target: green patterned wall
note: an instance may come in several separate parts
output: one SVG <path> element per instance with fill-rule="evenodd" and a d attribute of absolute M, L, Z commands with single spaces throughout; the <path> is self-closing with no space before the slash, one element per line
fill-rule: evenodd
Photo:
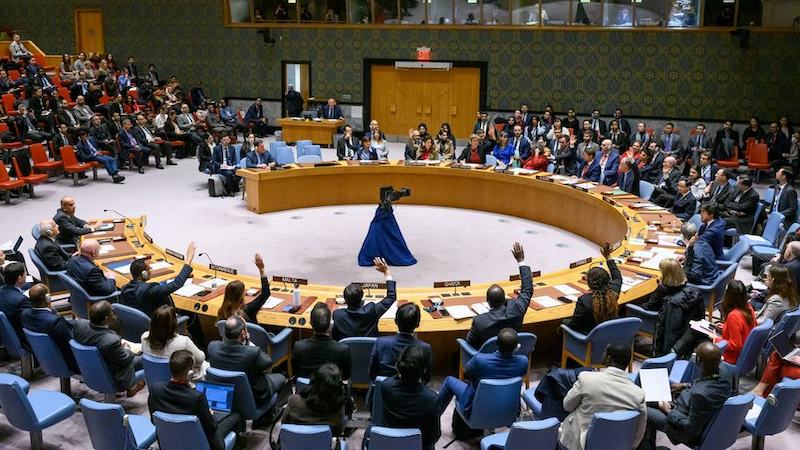
<path fill-rule="evenodd" d="M 104 15 L 106 47 L 120 61 L 129 54 L 137 55 L 140 66 L 153 61 L 163 76 L 174 73 L 187 84 L 202 78 L 209 95 L 221 96 L 280 98 L 281 60 L 311 60 L 313 92 L 317 97 L 350 94 L 355 104 L 364 101 L 362 58 L 413 59 L 415 47 L 426 45 L 432 48 L 434 60 L 488 60 L 487 100 L 489 109 L 511 109 L 524 100 L 538 108 L 549 102 L 560 112 L 571 106 L 584 113 L 596 107 L 608 114 L 618 105 L 630 116 L 745 119 L 752 113 L 764 118 L 785 114 L 798 115 L 800 67 L 800 33 L 751 33 L 749 50 L 741 50 L 729 32 L 667 32 L 519 30 L 437 29 L 273 29 L 274 44 L 265 44 L 256 31 L 223 27 L 223 8 L 221 0 L 80 0 L 4 0 L 0 5 L 0 26 L 16 27 L 50 54 L 72 51 L 74 38 L 73 8 L 102 8 Z"/>

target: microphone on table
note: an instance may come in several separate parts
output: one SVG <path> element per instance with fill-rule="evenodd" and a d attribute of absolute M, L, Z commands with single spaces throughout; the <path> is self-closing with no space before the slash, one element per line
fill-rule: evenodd
<path fill-rule="evenodd" d="M 208 254 L 208 253 L 204 252 L 199 254 L 198 256 L 205 256 L 208 260 L 210 264 L 210 268 L 214 269 L 214 274 L 212 282 L 212 287 L 216 288 L 217 282 L 216 284 L 217 276 L 217 271 L 216 266 L 213 262 L 213 261 Z"/>
<path fill-rule="evenodd" d="M 130 218 L 119 212 L 113 209 L 104 209 L 103 212 L 111 212 L 116 214 L 124 219 L 127 223 L 127 227 L 131 229 L 134 229 L 134 224 Z"/>

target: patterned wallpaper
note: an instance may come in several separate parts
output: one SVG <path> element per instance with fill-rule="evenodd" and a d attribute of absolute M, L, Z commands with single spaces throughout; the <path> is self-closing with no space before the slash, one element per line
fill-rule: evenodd
<path fill-rule="evenodd" d="M 201 78 L 210 96 L 279 98 L 281 93 L 281 60 L 311 60 L 312 92 L 317 97 L 350 95 L 354 103 L 364 102 L 362 58 L 413 59 L 416 46 L 431 46 L 434 60 L 487 60 L 488 64 L 488 109 L 512 109 L 525 100 L 538 109 L 550 102 L 558 112 L 574 106 L 581 113 L 597 108 L 608 114 L 618 105 L 630 116 L 671 117 L 744 120 L 752 113 L 764 118 L 786 113 L 798 117 L 800 66 L 800 33 L 751 33 L 750 50 L 739 49 L 736 40 L 727 32 L 666 32 L 521 30 L 361 29 L 278 29 L 271 31 L 276 44 L 265 44 L 256 30 L 224 28 L 221 0 L 136 0 L 4 0 L 0 6 L 0 26 L 14 26 L 52 55 L 74 49 L 74 8 L 103 8 L 106 48 L 122 61 L 129 53 L 138 57 L 140 68 L 153 61 L 163 77 L 174 73 L 188 85 Z"/>

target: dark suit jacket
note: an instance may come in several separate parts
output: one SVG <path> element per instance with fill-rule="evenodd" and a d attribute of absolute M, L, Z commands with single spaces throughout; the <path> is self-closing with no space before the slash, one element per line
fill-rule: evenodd
<path fill-rule="evenodd" d="M 740 196 L 740 192 L 735 187 L 724 204 L 724 206 L 728 211 L 743 212 L 745 215 L 731 215 L 728 220 L 736 228 L 739 233 L 750 233 L 755 219 L 755 214 L 760 197 L 753 187 Z M 736 200 L 738 195 L 740 200 Z"/>
<path fill-rule="evenodd" d="M 472 133 L 476 133 L 481 130 L 485 130 L 488 135 L 488 130 L 492 128 L 493 124 L 491 120 L 487 119 L 486 123 L 479 120 L 475 122 Z"/>
<path fill-rule="evenodd" d="M 252 150 L 246 154 L 246 168 L 256 168 L 259 164 L 263 164 L 278 163 L 267 149 L 260 155 L 254 150 Z"/>
<path fill-rule="evenodd" d="M 58 120 L 60 124 L 65 124 L 69 127 L 80 127 L 80 122 L 76 116 L 72 112 L 72 111 L 66 108 L 59 108 L 56 113 Z M 75 120 L 73 125 L 72 120 Z"/>
<path fill-rule="evenodd" d="M 723 246 L 724 242 L 725 221 L 721 218 L 717 218 L 709 224 L 703 223 L 698 230 L 697 234 L 698 238 L 707 241 L 711 247 L 714 253 L 716 259 L 721 259 L 724 254 Z"/>
<path fill-rule="evenodd" d="M 620 160 L 618 151 L 613 149 L 612 148 L 605 162 L 605 169 L 604 173 L 603 184 L 609 186 L 616 184 L 619 165 Z M 602 168 L 599 165 L 602 158 L 602 153 L 595 154 L 595 159 L 598 164 L 598 169 Z M 600 174 L 598 174 L 598 179 L 599 181 Z"/>
<path fill-rule="evenodd" d="M 52 310 L 37 308 L 24 309 L 21 316 L 21 322 L 23 327 L 31 331 L 46 334 L 51 338 L 58 347 L 65 361 L 70 369 L 79 374 L 80 372 L 68 341 L 73 338 L 72 329 L 72 324 Z"/>
<path fill-rule="evenodd" d="M 528 159 L 532 153 L 530 141 L 524 136 L 521 136 L 519 146 L 519 155 L 522 162 Z M 514 149 L 515 136 L 510 136 L 508 142 L 512 149 Z"/>
<path fill-rule="evenodd" d="M 109 295 L 116 290 L 116 285 L 114 279 L 107 279 L 101 269 L 86 257 L 82 255 L 78 255 L 70 258 L 67 264 L 67 273 L 72 278 L 91 296 L 102 296 Z"/>
<path fill-rule="evenodd" d="M 221 165 L 226 161 L 231 165 L 235 165 L 237 161 L 235 146 L 229 145 L 223 152 L 223 148 L 222 144 L 218 144 L 213 150 L 211 161 L 209 163 L 213 173 L 219 173 Z"/>
<path fill-rule="evenodd" d="M 327 104 L 321 108 L 318 113 L 318 117 L 326 119 L 338 119 L 344 116 L 339 105 L 334 106 L 332 110 L 330 108 Z"/>
<path fill-rule="evenodd" d="M 713 156 L 717 159 L 726 159 L 732 156 L 733 146 L 739 146 L 740 144 L 739 136 L 738 132 L 732 129 L 728 132 L 728 137 L 732 142 L 733 145 L 730 149 L 730 151 L 726 148 L 724 140 L 726 135 L 724 128 L 717 131 L 714 141 L 713 150 Z"/>
<path fill-rule="evenodd" d="M 30 300 L 15 286 L 3 285 L 0 289 L 0 312 L 3 312 L 20 339 L 20 343 L 27 348 L 27 340 L 22 331 L 22 327 L 21 316 L 24 311 L 31 308 Z"/>
<path fill-rule="evenodd" d="M 671 148 L 669 152 L 666 149 L 667 135 L 665 134 L 660 135 L 658 139 L 659 147 L 668 153 L 675 155 L 679 157 L 684 154 L 684 149 L 681 136 L 675 133 L 671 133 Z"/>
<path fill-rule="evenodd" d="M 72 245 L 76 247 L 79 237 L 92 231 L 86 226 L 87 222 L 72 215 L 67 215 L 62 209 L 58 209 L 53 219 L 59 227 L 60 232 L 57 238 L 57 242 L 62 245 Z"/>
<path fill-rule="evenodd" d="M 681 196 L 678 192 L 673 205 L 670 211 L 681 220 L 685 221 L 695 214 L 697 201 L 690 191 L 685 196 Z"/>
<path fill-rule="evenodd" d="M 458 162 L 462 162 L 469 163 L 469 157 L 471 149 L 469 143 L 463 150 L 457 159 Z M 481 163 L 485 165 L 487 151 L 488 149 L 486 147 L 479 144 L 477 148 L 477 152 Z"/>
<path fill-rule="evenodd" d="M 416 338 L 413 334 L 405 333 L 399 333 L 389 336 L 382 336 L 378 338 L 374 346 L 370 357 L 369 370 L 369 375 L 371 379 L 381 376 L 389 377 L 397 374 L 396 366 L 397 360 L 401 352 L 409 345 L 417 345 L 422 349 L 426 360 L 426 370 L 424 371 L 422 379 L 423 383 L 427 383 L 430 379 L 432 367 L 432 350 L 429 344 Z"/>
<path fill-rule="evenodd" d="M 798 204 L 797 193 L 791 184 L 787 184 L 779 196 L 776 193 L 777 205 L 774 199 L 771 211 L 775 211 L 779 212 L 785 216 L 784 223 L 785 228 L 787 229 L 796 221 L 798 213 Z M 777 185 L 773 187 L 777 189 Z"/>
<path fill-rule="evenodd" d="M 768 132 L 765 137 L 766 144 L 768 145 L 768 156 L 770 161 L 774 161 L 783 159 L 782 154 L 789 153 L 791 142 L 784 133 L 778 131 L 775 133 Z"/>
<path fill-rule="evenodd" d="M 294 376 L 309 378 L 318 368 L 327 363 L 335 364 L 339 369 L 342 374 L 342 378 L 347 381 L 350 377 L 351 369 L 350 351 L 349 347 L 334 340 L 327 335 L 314 334 L 312 337 L 298 341 L 294 345 L 292 353 L 292 367 Z"/>
<path fill-rule="evenodd" d="M 661 170 L 656 176 L 653 184 L 654 184 L 662 189 L 666 192 L 673 195 L 677 193 L 677 183 L 681 175 L 679 169 L 674 168 L 667 174 L 666 178 Z"/>
<path fill-rule="evenodd" d="M 591 163 L 588 164 L 588 169 L 584 170 L 587 167 L 587 163 L 583 159 L 579 159 L 579 163 L 578 167 L 577 176 L 586 180 L 595 182 L 599 182 L 601 171 L 599 163 L 599 159 L 595 156 Z"/>
<path fill-rule="evenodd" d="M 646 131 L 643 133 L 639 133 L 638 131 L 631 134 L 629 141 L 632 143 L 638 140 L 641 142 L 643 148 L 645 148 L 654 137 Z"/>
<path fill-rule="evenodd" d="M 620 130 L 624 132 L 627 136 L 631 136 L 632 129 L 628 120 L 624 118 L 615 119 L 618 121 L 618 122 Z"/>
<path fill-rule="evenodd" d="M 634 166 L 632 169 L 625 173 L 621 172 L 618 175 L 618 184 L 620 189 L 626 192 L 639 196 L 639 183 L 640 179 L 638 169 Z"/>
<path fill-rule="evenodd" d="M 264 117 L 263 112 L 263 106 L 256 105 L 258 104 L 252 103 L 248 109 L 245 115 L 245 122 L 258 121 Z"/>
<path fill-rule="evenodd" d="M 349 307 L 335 310 L 333 313 L 334 324 L 332 333 L 332 337 L 338 341 L 347 337 L 378 337 L 377 323 L 378 319 L 389 309 L 396 300 L 396 283 L 393 279 L 387 282 L 387 295 L 384 299 L 377 303 L 367 303 L 357 308 L 353 309 Z"/>
<path fill-rule="evenodd" d="M 131 387 L 135 371 L 133 363 L 135 355 L 122 345 L 120 336 L 108 328 L 104 328 L 91 325 L 88 320 L 80 319 L 73 323 L 73 338 L 80 344 L 97 347 L 108 367 L 118 391 L 122 391 Z"/>
<path fill-rule="evenodd" d="M 490 338 L 496 336 L 501 329 L 509 327 L 519 330 L 533 294 L 533 285 L 530 267 L 522 264 L 519 268 L 521 279 L 521 289 L 517 299 L 509 300 L 497 307 L 478 315 L 473 318 L 471 328 L 466 339 L 473 348 L 478 349 Z"/>
<path fill-rule="evenodd" d="M 687 444 L 690 448 L 697 445 L 707 424 L 721 408 L 730 395 L 731 383 L 724 377 L 709 377 L 698 380 L 689 388 L 683 391 L 673 402 L 673 408 L 667 416 L 667 425 L 663 430 L 672 442 Z"/>
<path fill-rule="evenodd" d="M 139 125 L 135 125 L 131 130 L 131 133 L 134 137 L 140 144 L 147 147 L 148 143 L 147 137 L 144 132 Z M 153 137 L 156 137 L 155 133 L 151 130 L 147 129 Z"/>
<path fill-rule="evenodd" d="M 601 119 L 598 118 L 597 120 L 599 123 L 599 131 L 600 135 L 605 136 L 603 137 L 607 136 L 608 126 L 607 128 L 607 123 L 605 120 Z M 593 120 L 592 118 L 588 118 L 587 120 L 589 120 L 590 124 L 594 125 Z M 591 129 L 594 131 L 595 129 L 593 125 Z"/>
<path fill-rule="evenodd" d="M 592 300 L 592 292 L 581 295 L 578 299 L 574 313 L 572 317 L 564 320 L 564 324 L 568 326 L 573 330 L 585 335 L 590 333 L 597 324 L 593 315 Z M 608 260 L 607 265 L 611 276 L 610 289 L 619 294 L 622 284 L 622 276 L 616 265 L 615 260 Z"/>
<path fill-rule="evenodd" d="M 54 136 L 53 139 L 54 147 L 55 151 L 55 155 L 59 155 L 58 158 L 60 158 L 60 149 L 67 145 L 71 145 L 68 137 L 63 135 L 59 133 Z"/>
<path fill-rule="evenodd" d="M 256 346 L 243 345 L 237 341 L 224 340 L 226 341 L 214 341 L 209 344 L 208 349 L 207 359 L 212 367 L 225 370 L 244 372 L 248 378 L 256 403 L 259 407 L 267 404 L 278 387 L 273 387 L 266 375 L 266 371 L 270 370 L 272 366 L 271 358 L 262 350 Z"/>
<path fill-rule="evenodd" d="M 184 264 L 181 270 L 172 282 L 164 284 L 152 282 L 148 282 L 133 280 L 121 289 L 120 302 L 125 305 L 132 307 L 151 317 L 154 311 L 163 305 L 173 305 L 170 295 L 174 292 L 182 287 L 192 272 L 192 267 L 188 265 Z"/>
<path fill-rule="evenodd" d="M 718 184 L 712 184 L 711 190 L 709 196 L 703 199 L 707 201 L 712 201 L 721 204 L 723 204 L 730 198 L 731 194 L 735 194 L 737 192 L 736 188 L 726 181 L 720 187 L 719 191 L 717 193 L 717 188 Z"/>
<path fill-rule="evenodd" d="M 624 132 L 620 132 L 615 135 L 611 134 L 606 137 L 611 140 L 613 144 L 620 152 L 624 152 L 630 145 L 628 137 Z"/>
<path fill-rule="evenodd" d="M 466 388 L 463 394 L 458 396 L 458 401 L 463 410 L 467 413 L 471 411 L 472 402 L 478 386 L 481 380 L 488 379 L 506 379 L 516 377 L 524 377 L 528 369 L 528 360 L 526 356 L 522 355 L 513 355 L 509 357 L 504 356 L 498 350 L 493 353 L 478 353 L 468 362 L 465 368 L 465 378 L 469 379 L 470 383 Z"/>
<path fill-rule="evenodd" d="M 96 142 L 100 142 L 104 143 L 108 141 L 113 141 L 113 135 L 105 123 L 102 123 L 98 126 L 93 126 L 89 128 L 89 133 L 90 137 L 95 139 Z"/>
<path fill-rule="evenodd" d="M 352 142 L 348 142 L 344 137 L 340 138 L 337 142 L 337 156 L 339 160 L 344 160 L 347 152 L 347 148 L 349 148 L 353 154 L 352 158 L 355 159 L 361 147 L 359 140 L 354 136 L 352 136 Z"/>
<path fill-rule="evenodd" d="M 423 450 L 433 450 L 436 442 L 441 437 L 440 414 L 437 408 L 438 395 L 432 390 L 422 383 L 404 383 L 397 376 L 387 379 L 378 386 L 380 392 L 382 408 L 380 411 L 373 409 L 373 425 L 396 428 L 415 428 L 420 429 L 422 436 Z"/>
<path fill-rule="evenodd" d="M 91 143 L 94 150 L 86 143 L 82 140 L 79 139 L 75 147 L 77 151 L 76 157 L 79 161 L 83 162 L 90 161 L 94 160 L 101 148 L 101 146 L 96 142 L 94 138 L 90 137 L 86 140 Z"/>
<path fill-rule="evenodd" d="M 212 450 L 220 450 L 225 447 L 214 441 L 217 428 L 217 424 L 210 412 L 208 403 L 204 394 L 194 389 L 190 385 L 170 381 L 165 383 L 157 383 L 152 386 L 148 386 L 149 392 L 148 405 L 151 415 L 156 411 L 168 413 L 197 416 Z"/>
<path fill-rule="evenodd" d="M 55 241 L 42 235 L 37 241 L 34 248 L 36 253 L 48 269 L 52 271 L 62 271 L 66 270 L 67 263 L 70 257 Z"/>
<path fill-rule="evenodd" d="M 120 130 L 117 135 L 120 146 L 120 149 L 124 152 L 139 151 L 146 150 L 146 148 L 142 148 L 143 143 L 137 140 L 133 133 L 133 127 L 129 131 L 131 136 L 135 144 L 131 142 L 126 131 L 124 129 Z"/>

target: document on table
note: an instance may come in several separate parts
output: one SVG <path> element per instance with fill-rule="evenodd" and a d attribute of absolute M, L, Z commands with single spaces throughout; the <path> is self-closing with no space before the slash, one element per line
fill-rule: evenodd
<path fill-rule="evenodd" d="M 532 299 L 543 308 L 555 307 L 556 306 L 560 306 L 564 303 L 549 296 L 539 296 Z"/>
<path fill-rule="evenodd" d="M 191 283 L 187 283 L 182 287 L 175 292 L 176 295 L 181 296 L 187 297 L 191 297 L 205 290 L 205 288 L 201 286 Z"/>
<path fill-rule="evenodd" d="M 714 327 L 707 319 L 696 320 L 689 320 L 690 328 L 701 333 L 705 334 L 713 339 L 717 337 L 717 333 Z"/>
<path fill-rule="evenodd" d="M 217 287 L 224 286 L 228 284 L 228 281 L 224 279 L 219 278 L 215 278 L 204 282 L 199 285 L 201 286 L 208 289 L 214 289 Z"/>
<path fill-rule="evenodd" d="M 106 254 L 112 252 L 116 250 L 116 246 L 109 244 L 104 244 L 102 245 L 101 245 L 99 250 L 99 254 Z"/>
<path fill-rule="evenodd" d="M 631 277 L 624 275 L 622 277 L 622 284 L 621 291 L 626 292 L 641 283 L 645 281 L 645 280 L 635 277 Z M 644 264 L 641 265 L 644 266 Z"/>
<path fill-rule="evenodd" d="M 641 369 L 639 372 L 640 384 L 645 393 L 645 402 L 672 401 L 668 371 L 666 368 L 657 368 L 655 369 Z"/>
<path fill-rule="evenodd" d="M 489 307 L 488 302 L 484 302 L 480 303 L 476 303 L 470 306 L 473 311 L 478 314 L 482 314 L 490 311 Z"/>
<path fill-rule="evenodd" d="M 113 230 L 114 228 L 114 224 L 112 223 L 107 223 L 100 226 L 95 230 L 100 231 L 106 231 Z"/>
<path fill-rule="evenodd" d="M 130 274 L 130 268 L 131 264 L 126 264 L 112 269 L 121 274 L 126 275 Z"/>
<path fill-rule="evenodd" d="M 262 309 L 271 309 L 277 306 L 283 302 L 283 299 L 276 297 L 269 297 L 262 307 Z"/>
<path fill-rule="evenodd" d="M 461 319 L 474 317 L 476 315 L 470 307 L 463 305 L 454 305 L 452 306 L 446 306 L 445 309 L 448 312 L 450 316 L 457 320 Z"/>
<path fill-rule="evenodd" d="M 594 189 L 597 185 L 591 182 L 586 182 L 584 183 L 576 184 L 576 187 L 582 188 L 588 190 Z"/>
<path fill-rule="evenodd" d="M 578 296 L 582 294 L 581 292 L 568 285 L 564 284 L 560 285 L 558 285 L 554 286 L 554 288 L 559 291 L 566 296 L 572 295 L 576 295 Z"/>
<path fill-rule="evenodd" d="M 383 319 L 394 319 L 396 315 L 398 308 L 397 302 L 394 302 L 390 308 L 380 317 Z"/>
<path fill-rule="evenodd" d="M 164 269 L 171 267 L 170 263 L 166 261 L 159 261 L 150 264 L 150 270 L 153 271 Z"/>

